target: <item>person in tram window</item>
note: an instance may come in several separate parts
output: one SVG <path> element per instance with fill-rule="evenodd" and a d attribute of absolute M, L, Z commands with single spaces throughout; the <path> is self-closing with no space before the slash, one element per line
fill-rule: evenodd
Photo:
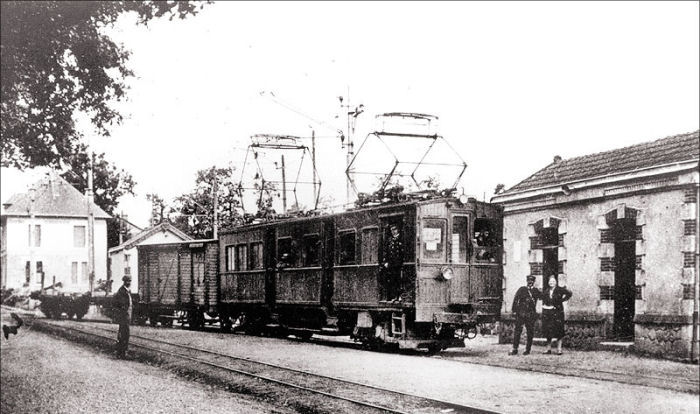
<path fill-rule="evenodd" d="M 547 348 L 544 354 L 552 354 L 551 350 L 552 340 L 557 342 L 557 355 L 561 355 L 563 338 L 565 335 L 565 324 L 563 303 L 571 298 L 572 292 L 564 286 L 558 286 L 557 278 L 552 274 L 548 281 L 548 288 L 543 292 L 542 299 L 542 326 L 543 334 L 547 340 Z"/>
<path fill-rule="evenodd" d="M 399 227 L 395 224 L 391 224 L 390 229 L 391 235 L 385 243 L 382 268 L 384 275 L 384 289 L 385 295 L 384 299 L 396 302 L 402 301 L 403 286 L 402 275 L 403 258 L 404 254 L 403 243 Z"/>

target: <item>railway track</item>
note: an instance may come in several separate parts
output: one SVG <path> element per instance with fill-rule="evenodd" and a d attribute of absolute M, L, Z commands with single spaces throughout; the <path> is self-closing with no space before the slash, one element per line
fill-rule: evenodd
<path fill-rule="evenodd" d="M 293 391 L 298 398 L 304 399 L 303 395 L 312 395 L 323 400 L 335 402 L 333 408 L 325 412 L 378 412 L 401 413 L 494 413 L 487 410 L 400 392 L 329 376 L 320 375 L 248 358 L 229 355 L 212 350 L 174 343 L 138 335 L 131 335 L 130 346 L 141 350 L 140 354 L 145 353 L 187 362 L 208 370 L 208 376 L 214 375 L 222 379 L 232 374 L 237 377 L 243 376 Z M 79 328 L 42 321 L 36 321 L 34 325 L 57 334 L 66 333 L 70 336 L 89 337 L 92 341 L 114 343 L 116 330 L 100 327 L 87 327 L 83 325 Z M 322 410 L 311 409 L 315 412 L 324 412 L 326 406 L 324 401 Z M 303 406 L 304 411 L 310 407 Z M 100 331 L 106 334 L 94 332 Z"/>

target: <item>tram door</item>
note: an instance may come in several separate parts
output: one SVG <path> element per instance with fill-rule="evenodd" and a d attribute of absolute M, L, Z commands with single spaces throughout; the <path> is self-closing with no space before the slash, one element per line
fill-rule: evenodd
<path fill-rule="evenodd" d="M 401 286 L 404 256 L 402 258 L 406 241 L 405 238 L 405 231 L 402 214 L 382 217 L 380 219 L 381 242 L 377 244 L 378 251 L 378 255 L 380 263 L 389 263 L 388 267 L 381 266 L 380 271 L 379 286 L 380 300 L 390 300 L 397 297 L 404 287 Z M 393 243 L 394 232 L 393 228 L 397 229 L 399 244 Z M 400 244 L 401 248 L 397 248 Z"/>

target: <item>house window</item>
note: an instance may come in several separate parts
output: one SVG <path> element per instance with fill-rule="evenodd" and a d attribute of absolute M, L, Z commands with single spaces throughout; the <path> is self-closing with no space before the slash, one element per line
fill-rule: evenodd
<path fill-rule="evenodd" d="M 422 224 L 421 241 L 422 257 L 427 260 L 438 261 L 445 261 L 445 219 L 425 219 Z"/>
<path fill-rule="evenodd" d="M 41 261 L 37 261 L 36 264 L 36 282 L 40 284 L 41 280 L 43 272 L 43 262 Z"/>
<path fill-rule="evenodd" d="M 247 270 L 247 244 L 238 244 L 235 249 L 234 270 L 238 271 Z"/>
<path fill-rule="evenodd" d="M 250 244 L 250 269 L 263 269 L 263 246 L 262 242 L 254 242 Z"/>
<path fill-rule="evenodd" d="M 355 244 L 356 236 L 356 232 L 353 230 L 349 231 L 339 232 L 339 248 L 338 263 L 341 265 L 356 264 L 356 248 Z"/>
<path fill-rule="evenodd" d="M 82 282 L 87 282 L 89 277 L 88 272 L 87 262 L 82 262 L 81 265 Z"/>
<path fill-rule="evenodd" d="M 31 263 L 30 261 L 26 261 L 25 266 L 25 280 L 28 284 L 30 282 L 31 268 Z"/>
<path fill-rule="evenodd" d="M 86 227 L 84 226 L 74 226 L 74 247 L 85 247 L 86 243 Z"/>
<path fill-rule="evenodd" d="M 130 266 L 129 268 L 129 266 L 125 266 L 124 271 L 124 275 L 127 276 L 131 276 Z"/>
<path fill-rule="evenodd" d="M 72 262 L 71 265 L 71 283 L 73 284 L 77 284 L 78 282 L 78 262 Z"/>
<path fill-rule="evenodd" d="M 235 255 L 234 251 L 236 246 L 230 245 L 226 246 L 225 250 L 226 258 L 226 271 L 230 271 L 234 270 L 234 259 Z"/>
<path fill-rule="evenodd" d="M 130 261 L 130 256 L 132 255 L 128 254 L 125 254 L 124 256 L 124 260 L 127 265 Z"/>
<path fill-rule="evenodd" d="M 377 228 L 362 229 L 361 250 L 361 264 L 374 264 L 378 263 L 378 246 L 377 235 L 378 231 Z"/>
<path fill-rule="evenodd" d="M 453 219 L 451 246 L 451 258 L 453 263 L 467 263 L 471 255 L 471 251 L 472 247 L 470 238 L 468 236 L 468 217 L 464 216 L 454 216 Z"/>
<path fill-rule="evenodd" d="M 614 286 L 599 286 L 600 292 L 600 300 L 614 300 Z"/>
<path fill-rule="evenodd" d="M 305 235 L 303 238 L 303 262 L 305 267 L 312 267 L 320 265 L 320 239 L 318 234 L 314 234 L 312 235 Z"/>

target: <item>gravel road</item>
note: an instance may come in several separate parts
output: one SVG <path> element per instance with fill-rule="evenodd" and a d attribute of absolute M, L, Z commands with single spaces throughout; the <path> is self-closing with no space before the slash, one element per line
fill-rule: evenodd
<path fill-rule="evenodd" d="M 67 341 L 29 330 L 25 330 L 7 340 L 1 338 L 0 353 L 1 360 L 0 383 L 2 390 L 0 401 L 0 412 L 7 413 L 210 413 L 218 412 L 245 413 L 290 413 L 272 405 L 243 396 L 226 392 L 195 381 L 189 381 L 160 368 L 132 361 L 123 361 Z"/>

